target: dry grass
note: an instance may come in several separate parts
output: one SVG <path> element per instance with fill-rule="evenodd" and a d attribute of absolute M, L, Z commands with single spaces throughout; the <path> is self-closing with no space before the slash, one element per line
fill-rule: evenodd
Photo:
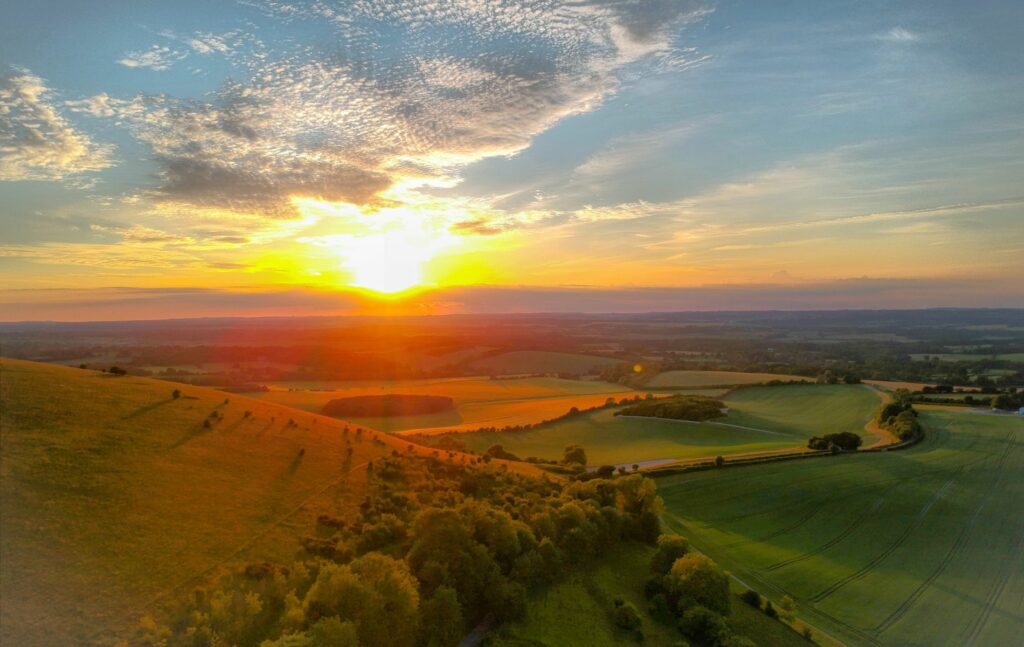
<path fill-rule="evenodd" d="M 408 442 L 367 431 L 359 442 L 351 433 L 353 456 L 347 457 L 344 422 L 213 390 L 133 377 L 115 377 L 91 371 L 5 359 L 0 362 L 2 461 L 0 465 L 0 593 L 3 599 L 0 642 L 13 645 L 59 645 L 96 642 L 107 643 L 160 601 L 169 600 L 219 570 L 258 560 L 287 560 L 297 549 L 296 539 L 312 527 L 316 514 L 346 515 L 362 498 L 366 462 L 408 447 Z M 177 400 L 170 396 L 176 387 L 183 393 Z M 218 421 L 203 426 L 214 411 Z"/>

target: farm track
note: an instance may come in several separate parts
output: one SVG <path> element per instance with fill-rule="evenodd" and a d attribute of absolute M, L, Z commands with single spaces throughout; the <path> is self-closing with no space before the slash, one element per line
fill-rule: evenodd
<path fill-rule="evenodd" d="M 994 469 L 996 476 L 989 488 L 968 522 L 964 526 L 951 547 L 935 569 L 929 575 L 892 613 L 875 627 L 873 631 L 879 634 L 884 633 L 903 617 L 913 606 L 917 601 L 945 571 L 969 542 L 972 530 L 980 518 L 982 512 L 997 490 L 1003 479 L 1002 468 L 1015 443 L 1014 435 L 1012 431 L 1008 436 L 1008 441 Z"/>
<path fill-rule="evenodd" d="M 772 572 L 789 565 L 803 561 L 823 552 L 840 542 L 851 534 L 883 506 L 887 494 L 898 484 L 894 482 L 883 493 L 870 508 L 857 518 L 837 535 L 825 543 L 812 550 L 792 558 L 775 563 L 761 570 L 765 572 Z"/>
<path fill-rule="evenodd" d="M 975 645 L 983 630 L 995 606 L 1002 595 L 1008 581 L 1013 572 L 1013 569 L 1004 568 L 996 584 L 992 589 L 986 601 L 986 605 L 972 624 L 968 631 L 968 635 L 963 644 L 968 646 Z M 1018 533 L 1022 535 L 1017 543 L 1016 550 L 1018 555 L 1024 548 L 1024 533 Z"/>
<path fill-rule="evenodd" d="M 861 578 L 869 573 L 897 550 L 905 544 L 912 532 L 918 528 L 933 506 L 940 500 L 956 481 L 956 475 L 945 483 L 920 510 L 914 519 L 894 542 L 860 569 L 835 582 L 818 593 L 808 598 L 811 602 L 818 603 L 824 600 L 848 584 Z"/>

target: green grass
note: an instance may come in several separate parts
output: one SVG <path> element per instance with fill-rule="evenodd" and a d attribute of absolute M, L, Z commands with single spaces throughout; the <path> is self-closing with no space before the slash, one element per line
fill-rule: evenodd
<path fill-rule="evenodd" d="M 1024 420 L 1011 416 L 980 415 L 933 409 L 921 412 L 927 438 L 909 450 L 787 462 L 660 478 L 659 490 L 666 502 L 666 524 L 690 538 L 692 544 L 777 601 L 786 593 L 796 599 L 801 617 L 852 645 L 910 645 L 1015 644 L 1024 630 L 1024 518 L 1020 506 L 1024 491 Z"/>
<path fill-rule="evenodd" d="M 586 565 L 555 586 L 538 591 L 530 596 L 525 619 L 499 629 L 493 639 L 493 647 L 597 647 L 607 645 L 646 645 L 655 647 L 670 646 L 683 638 L 675 627 L 655 621 L 647 612 L 648 603 L 643 594 L 643 585 L 649 574 L 649 566 L 653 548 L 640 544 L 627 544 L 612 551 L 598 562 Z M 808 643 L 788 627 L 743 604 L 738 598 L 734 598 L 729 622 L 735 632 L 749 637 L 762 647 L 805 647 Z M 642 615 L 644 640 L 641 644 L 631 635 L 615 627 L 610 615 L 617 597 L 632 603 Z"/>
<path fill-rule="evenodd" d="M 611 410 L 593 412 L 522 432 L 474 433 L 459 436 L 472 450 L 483 451 L 494 444 L 502 444 L 505 449 L 522 457 L 560 458 L 563 449 L 570 444 L 584 445 L 591 465 L 634 463 L 672 459 L 687 459 L 775 450 L 804 446 L 808 437 L 841 431 L 861 432 L 881 402 L 877 394 L 866 386 L 788 385 L 776 387 L 750 387 L 736 390 L 724 399 L 730 410 L 728 415 L 715 421 L 697 424 L 648 418 L 616 417 Z M 726 425 L 738 425 L 754 429 L 737 428 Z"/>
<path fill-rule="evenodd" d="M 593 370 L 615 365 L 621 363 L 621 360 L 607 357 L 546 351 L 513 351 L 471 361 L 468 366 L 473 370 L 496 375 L 512 375 L 546 373 L 559 373 L 586 374 Z"/>
<path fill-rule="evenodd" d="M 715 386 L 733 386 L 762 383 L 777 380 L 787 381 L 794 380 L 810 381 L 808 377 L 762 373 L 751 373 L 723 371 L 675 370 L 661 373 L 653 377 L 646 385 L 651 388 L 697 388 Z"/>
<path fill-rule="evenodd" d="M 341 422 L 213 390 L 133 377 L 116 377 L 92 371 L 4 359 L 0 361 L 0 572 L 0 643 L 14 645 L 61 645 L 110 641 L 117 631 L 134 627 L 139 617 L 220 569 L 260 560 L 288 561 L 296 549 L 296 536 L 314 525 L 316 513 L 344 516 L 362 500 L 363 463 L 405 446 L 402 441 L 384 437 L 386 446 L 354 441 L 354 456 L 347 460 Z M 207 429 L 203 423 L 214 410 L 224 417 Z M 183 394 L 178 400 L 170 396 L 177 387 Z"/>

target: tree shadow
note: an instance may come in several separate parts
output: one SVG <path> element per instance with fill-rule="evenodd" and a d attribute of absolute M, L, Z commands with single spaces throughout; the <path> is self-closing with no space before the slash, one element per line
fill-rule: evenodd
<path fill-rule="evenodd" d="M 144 406 L 129 414 L 122 417 L 122 420 L 132 419 L 149 412 L 157 409 L 173 401 L 175 399 L 170 397 L 163 400 Z"/>

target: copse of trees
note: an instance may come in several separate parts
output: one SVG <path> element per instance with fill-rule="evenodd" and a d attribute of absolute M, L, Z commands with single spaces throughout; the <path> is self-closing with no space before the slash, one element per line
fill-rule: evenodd
<path fill-rule="evenodd" d="M 863 439 L 857 434 L 850 432 L 838 432 L 840 433 L 827 434 L 822 437 L 811 437 L 808 441 L 808 448 L 816 450 L 843 451 L 855 451 L 862 445 Z"/>
<path fill-rule="evenodd" d="M 891 431 L 904 441 L 910 440 L 920 437 L 923 431 L 917 419 L 917 414 L 912 405 L 913 396 L 910 391 L 903 389 L 897 389 L 892 396 L 892 400 L 881 407 L 876 417 L 878 424 Z"/>
<path fill-rule="evenodd" d="M 350 520 L 319 515 L 315 536 L 302 538 L 297 559 L 288 566 L 258 563 L 228 577 L 211 589 L 196 592 L 170 625 L 160 625 L 149 618 L 141 640 L 170 646 L 219 644 L 272 647 L 355 645 L 370 647 L 428 645 L 439 647 L 456 646 L 470 628 L 486 617 L 501 623 L 523 615 L 529 590 L 546 584 L 625 541 L 655 542 L 659 535 L 662 504 L 653 481 L 638 474 L 583 482 L 558 482 L 521 476 L 498 469 L 464 465 L 450 459 L 395 451 L 391 456 L 374 460 L 374 471 L 367 471 L 369 493 Z M 639 637 L 642 633 L 637 611 L 620 604 L 614 612 L 616 622 Z"/>
<path fill-rule="evenodd" d="M 725 404 L 721 401 L 705 396 L 683 395 L 676 395 L 671 397 L 644 401 L 621 409 L 614 414 L 618 416 L 637 416 L 698 421 L 708 420 L 724 416 Z"/>
<path fill-rule="evenodd" d="M 679 535 L 665 534 L 658 538 L 656 551 L 651 562 L 652 575 L 645 587 L 645 594 L 650 601 L 650 614 L 661 622 L 675 624 L 683 635 L 695 643 L 715 647 L 741 647 L 753 643 L 732 631 L 726 619 L 731 609 L 731 597 L 728 577 L 709 557 L 689 552 L 687 540 Z"/>

